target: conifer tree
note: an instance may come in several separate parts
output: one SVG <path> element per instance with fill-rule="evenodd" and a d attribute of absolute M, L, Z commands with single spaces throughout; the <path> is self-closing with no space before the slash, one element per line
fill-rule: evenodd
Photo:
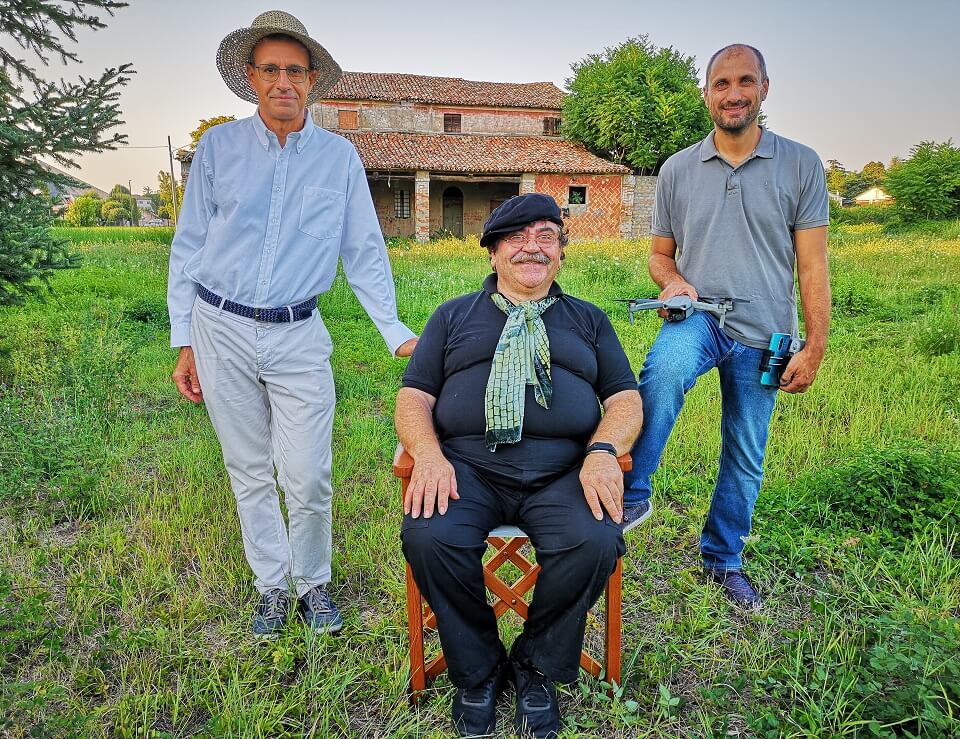
<path fill-rule="evenodd" d="M 48 65 L 52 57 L 67 65 L 81 61 L 71 47 L 77 43 L 77 29 L 100 29 L 106 26 L 101 17 L 127 5 L 115 0 L 0 0 L 0 305 L 19 304 L 29 295 L 38 293 L 54 269 L 73 265 L 66 243 L 50 234 L 53 215 L 45 184 L 71 185 L 71 178 L 42 167 L 40 156 L 67 168 L 74 166 L 77 154 L 109 150 L 126 142 L 126 136 L 111 130 L 122 124 L 118 102 L 120 90 L 133 72 L 129 63 L 105 70 L 97 77 L 52 81 L 43 78 L 32 65 Z"/>

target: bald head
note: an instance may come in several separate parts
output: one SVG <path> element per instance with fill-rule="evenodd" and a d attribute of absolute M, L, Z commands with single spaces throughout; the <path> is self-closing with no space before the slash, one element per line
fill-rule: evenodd
<path fill-rule="evenodd" d="M 711 72 L 716 60 L 727 53 L 747 53 L 753 55 L 757 63 L 759 71 L 761 83 L 768 80 L 767 70 L 765 60 L 761 52 L 756 48 L 747 44 L 735 43 L 724 47 L 714 53 L 710 59 L 706 69 L 705 82 L 705 86 L 709 86 Z"/>

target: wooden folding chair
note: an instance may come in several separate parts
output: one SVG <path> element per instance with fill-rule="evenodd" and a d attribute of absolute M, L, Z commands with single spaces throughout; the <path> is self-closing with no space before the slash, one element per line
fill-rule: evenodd
<path fill-rule="evenodd" d="M 495 551 L 482 568 L 485 586 L 496 598 L 493 607 L 497 620 L 511 610 L 526 621 L 529 605 L 526 596 L 536 583 L 540 568 L 538 564 L 530 561 L 520 550 L 528 541 L 526 534 L 516 526 L 500 526 L 493 530 L 486 540 Z M 409 689 L 411 702 L 417 702 L 419 692 L 425 689 L 427 682 L 446 670 L 445 658 L 441 650 L 428 661 L 425 657 L 424 630 L 436 628 L 436 617 L 424 600 L 414 579 L 409 563 L 405 563 L 410 669 Z M 621 678 L 622 588 L 622 564 L 619 558 L 615 569 L 608 580 L 605 592 L 605 630 L 602 663 L 584 649 L 581 653 L 580 664 L 591 675 L 598 678 L 602 675 L 608 683 L 619 685 Z M 393 465 L 393 474 L 401 480 L 401 501 L 406 493 L 414 465 L 413 458 L 399 446 Z M 513 584 L 508 584 L 496 572 L 508 562 L 516 566 L 522 574 Z M 630 455 L 623 455 L 617 458 L 621 469 L 625 472 L 632 468 Z"/>

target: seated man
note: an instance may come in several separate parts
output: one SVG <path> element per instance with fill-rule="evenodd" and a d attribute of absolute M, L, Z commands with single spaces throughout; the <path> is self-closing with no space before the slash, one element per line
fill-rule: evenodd
<path fill-rule="evenodd" d="M 485 278 L 482 290 L 443 303 L 429 320 L 403 379 L 396 406 L 397 437 L 416 462 L 404 503 L 403 550 L 423 595 L 436 614 L 439 636 L 456 693 L 451 714 L 460 735 L 487 735 L 494 730 L 496 700 L 507 679 L 517 688 L 516 729 L 522 736 L 554 737 L 560 728 L 555 684 L 576 681 L 588 609 L 596 602 L 625 548 L 621 531 L 622 474 L 615 457 L 629 450 L 641 426 L 641 403 L 629 362 L 606 315 L 594 305 L 564 294 L 554 279 L 561 266 L 567 241 L 559 207 L 547 194 L 527 194 L 505 201 L 489 217 L 479 244 L 487 248 L 494 273 Z M 517 524 L 528 534 L 542 567 L 524 628 L 508 655 L 498 636 L 496 617 L 486 600 L 481 564 L 489 532 L 500 524 Z"/>

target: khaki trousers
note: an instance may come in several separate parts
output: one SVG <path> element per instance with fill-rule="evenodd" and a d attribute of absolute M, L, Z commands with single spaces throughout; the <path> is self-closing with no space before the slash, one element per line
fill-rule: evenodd
<path fill-rule="evenodd" d="M 191 340 L 205 404 L 220 444 L 236 501 L 246 558 L 254 574 L 256 589 L 262 593 L 291 584 L 299 597 L 316 585 L 329 583 L 331 576 L 331 440 L 336 392 L 329 360 L 333 343 L 318 311 L 306 320 L 290 323 L 263 323 L 229 313 L 198 299 L 193 307 Z M 289 521 L 288 531 L 280 507 L 277 485 L 284 491 Z"/>

